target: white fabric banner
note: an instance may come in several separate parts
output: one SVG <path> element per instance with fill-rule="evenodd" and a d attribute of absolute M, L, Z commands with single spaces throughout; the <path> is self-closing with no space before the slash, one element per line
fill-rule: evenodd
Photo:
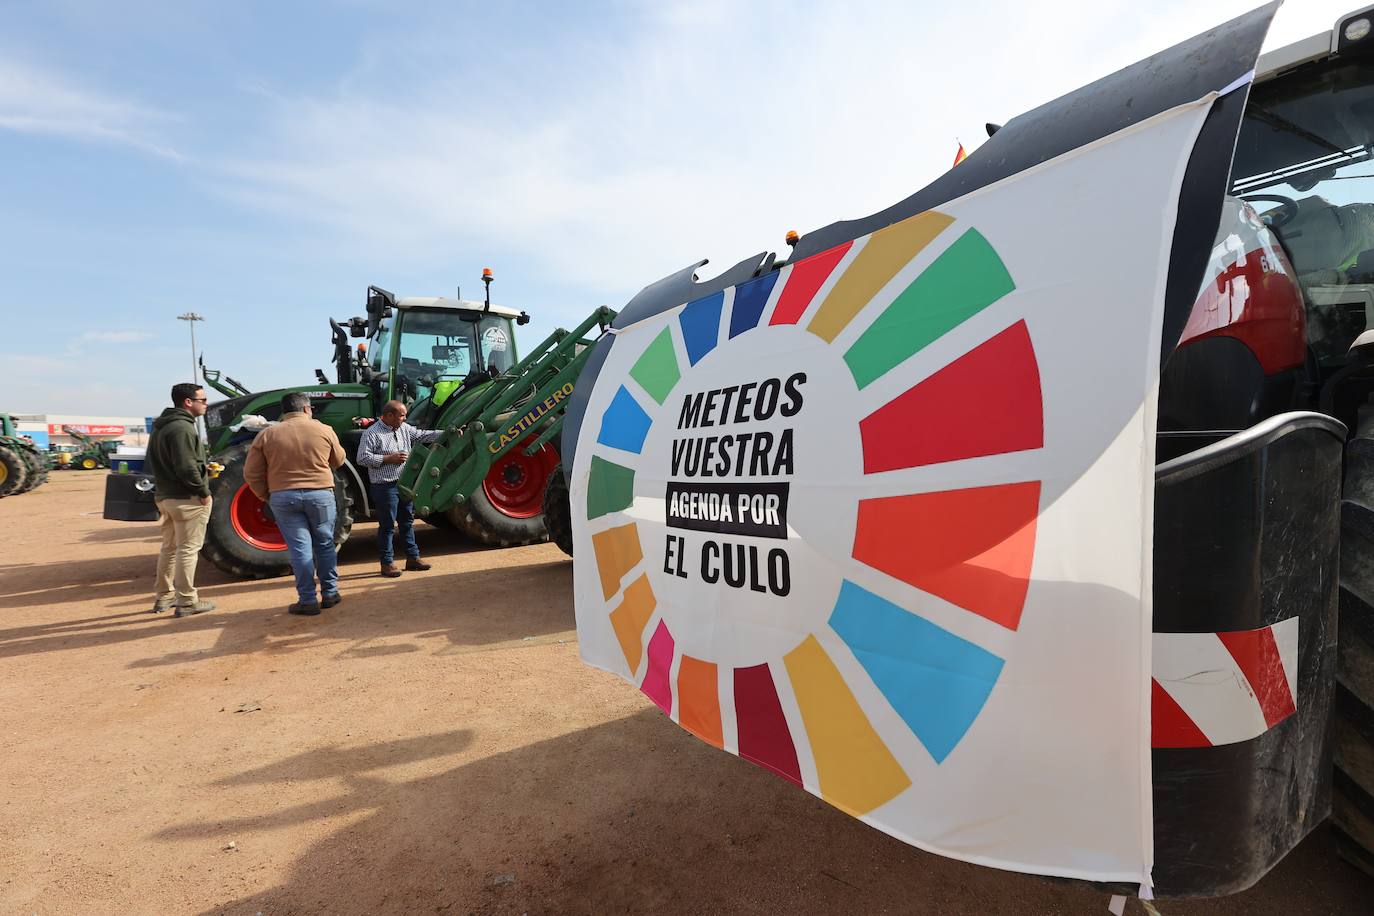
<path fill-rule="evenodd" d="M 583 660 L 632 681 L 680 725 L 722 749 L 746 757 L 887 833 L 939 854 L 1002 868 L 1095 880 L 1148 882 L 1152 848 L 1149 716 L 1154 417 L 1165 279 L 1182 175 L 1213 97 L 1206 97 L 941 207 L 621 330 L 590 396 L 571 474 L 577 628 Z"/>

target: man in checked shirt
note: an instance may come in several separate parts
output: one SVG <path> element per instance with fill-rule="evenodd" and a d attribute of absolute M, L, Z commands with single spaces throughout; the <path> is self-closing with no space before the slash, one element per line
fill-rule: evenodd
<path fill-rule="evenodd" d="M 407 557 L 404 569 L 408 571 L 427 571 L 432 565 L 422 562 L 413 532 L 414 514 L 413 502 L 402 497 L 398 489 L 399 478 L 413 442 L 431 442 L 443 435 L 443 430 L 421 430 L 406 423 L 407 407 L 401 402 L 393 399 L 384 405 L 380 418 L 366 429 L 361 439 L 357 457 L 358 464 L 369 468 L 372 501 L 379 521 L 378 542 L 382 577 L 394 578 L 401 576 L 403 571 L 395 565 L 393 558 L 393 532 L 398 522 Z"/>

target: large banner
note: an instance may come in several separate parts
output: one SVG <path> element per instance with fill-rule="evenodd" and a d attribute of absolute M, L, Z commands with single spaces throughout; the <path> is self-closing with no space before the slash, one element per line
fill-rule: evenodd
<path fill-rule="evenodd" d="M 921 848 L 991 866 L 1095 880 L 1148 882 L 1152 854 L 1149 712 L 1154 415 L 1165 281 L 1182 176 L 1212 98 L 1165 113 L 949 203 L 621 330 L 587 401 L 572 470 L 577 628 L 584 661 L 630 680 L 675 721 L 704 741 L 753 761 L 872 825 Z"/>

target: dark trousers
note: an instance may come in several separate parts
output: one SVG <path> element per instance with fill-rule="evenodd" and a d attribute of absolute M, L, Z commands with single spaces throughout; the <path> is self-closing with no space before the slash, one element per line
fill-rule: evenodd
<path fill-rule="evenodd" d="M 419 558 L 419 551 L 413 532 L 414 514 L 413 502 L 405 499 L 399 494 L 397 482 L 372 482 L 371 487 L 372 500 L 379 523 L 377 540 L 381 564 L 393 563 L 393 533 L 395 528 L 399 527 L 407 557 Z"/>

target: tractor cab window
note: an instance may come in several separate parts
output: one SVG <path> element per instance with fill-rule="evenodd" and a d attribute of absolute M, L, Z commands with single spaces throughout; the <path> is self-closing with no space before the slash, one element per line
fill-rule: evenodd
<path fill-rule="evenodd" d="M 487 369 L 499 373 L 504 373 L 510 370 L 515 362 L 515 353 L 510 319 L 491 315 L 486 315 L 474 327 L 480 346 L 483 364 Z"/>
<path fill-rule="evenodd" d="M 464 378 L 474 367 L 471 324 L 461 321 L 455 310 L 406 310 L 401 314 L 395 367 L 398 386 L 404 377 L 406 387 L 416 400 L 428 396 L 436 382 L 444 378 Z"/>
<path fill-rule="evenodd" d="M 1334 66 L 1327 62 L 1254 88 L 1245 114 L 1233 167 L 1233 193 L 1251 203 L 1281 242 L 1295 270 L 1306 303 L 1309 343 L 1322 363 L 1340 362 L 1356 335 L 1374 325 L 1374 65 L 1359 61 Z"/>
<path fill-rule="evenodd" d="M 377 335 L 370 346 L 371 358 L 371 365 L 374 375 L 384 375 L 389 371 L 391 358 L 390 354 L 391 324 L 395 319 L 385 319 L 380 323 Z"/>

